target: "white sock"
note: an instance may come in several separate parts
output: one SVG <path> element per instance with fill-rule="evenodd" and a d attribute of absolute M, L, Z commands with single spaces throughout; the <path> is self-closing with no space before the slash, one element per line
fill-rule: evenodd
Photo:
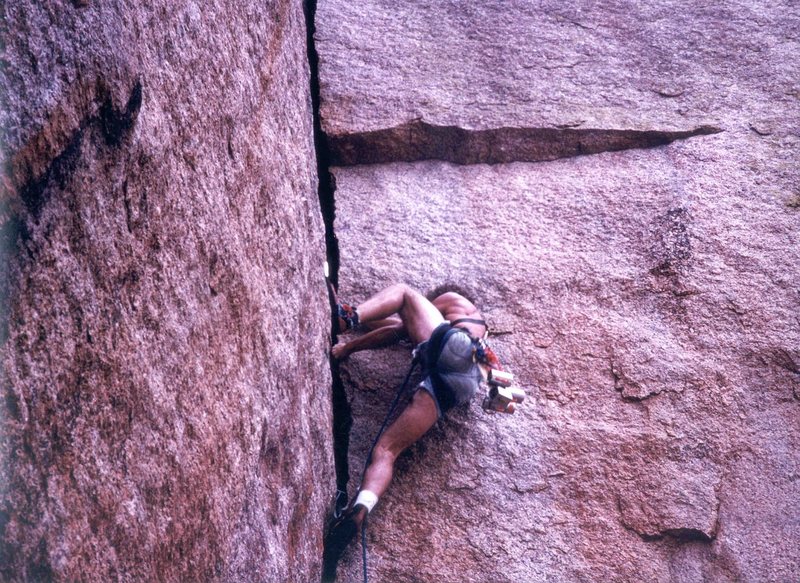
<path fill-rule="evenodd" d="M 369 513 L 378 501 L 378 496 L 371 491 L 367 490 L 361 490 L 358 495 L 355 501 L 354 506 L 359 504 L 365 507 Z"/>

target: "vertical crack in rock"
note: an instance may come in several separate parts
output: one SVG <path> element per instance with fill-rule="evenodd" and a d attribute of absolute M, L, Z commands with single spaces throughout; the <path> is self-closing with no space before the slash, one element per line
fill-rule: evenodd
<path fill-rule="evenodd" d="M 329 168 L 332 164 L 328 140 L 322 128 L 320 108 L 319 56 L 316 50 L 314 40 L 315 28 L 316 0 L 306 0 L 305 7 L 307 38 L 307 55 L 310 71 L 310 89 L 312 104 L 314 140 L 316 154 L 318 181 L 318 193 L 325 226 L 326 242 L 326 253 L 330 271 L 330 278 L 334 285 L 338 284 L 339 253 L 338 242 L 334 230 L 335 204 L 334 198 L 335 180 Z"/>
<path fill-rule="evenodd" d="M 702 126 L 680 131 L 658 130 L 640 130 L 508 127 L 482 130 L 471 130 L 455 126 L 436 126 L 418 119 L 395 127 L 363 132 L 341 134 L 328 137 L 327 154 L 332 165 L 343 166 L 429 160 L 441 160 L 461 165 L 521 162 L 537 162 L 610 151 L 661 146 L 677 140 L 720 133 L 722 129 L 711 126 Z"/>
<path fill-rule="evenodd" d="M 307 40 L 307 53 L 310 71 L 310 76 L 314 137 L 317 164 L 318 186 L 318 194 L 325 227 L 326 249 L 330 281 L 338 286 L 339 254 L 338 242 L 334 230 L 335 208 L 335 179 L 330 171 L 331 157 L 327 138 L 322 128 L 320 108 L 319 56 L 316 50 L 314 39 L 317 2 L 313 0 L 307 0 L 304 6 L 306 20 Z M 346 493 L 349 480 L 348 454 L 350 430 L 352 425 L 352 414 L 337 365 L 331 358 L 333 433 L 333 444 L 337 489 Z M 323 561 L 323 580 L 329 578 L 331 572 L 335 573 L 335 563 L 326 552 Z M 337 320 L 331 310 L 331 338 L 335 341 Z"/>

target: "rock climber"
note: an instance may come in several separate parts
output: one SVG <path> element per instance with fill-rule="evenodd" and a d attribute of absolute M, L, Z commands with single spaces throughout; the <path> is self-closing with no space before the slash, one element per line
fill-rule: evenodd
<path fill-rule="evenodd" d="M 331 350 L 332 356 L 338 361 L 346 358 L 355 352 L 384 347 L 408 338 L 408 333 L 399 315 L 394 314 L 386 318 L 365 322 L 362 317 L 360 321 L 360 327 L 368 329 L 366 333 L 344 342 L 337 343 Z M 431 301 L 446 320 L 456 320 L 470 316 L 481 316 L 469 300 L 462 295 L 453 291 L 449 291 L 436 296 Z M 486 327 L 483 320 L 479 320 L 480 326 L 483 330 L 482 338 L 486 336 Z"/>
<path fill-rule="evenodd" d="M 372 452 L 358 493 L 339 524 L 352 534 L 360 527 L 364 519 L 387 489 L 392 479 L 394 462 L 401 453 L 420 438 L 453 406 L 467 402 L 474 396 L 489 367 L 496 363 L 496 357 L 479 339 L 486 335 L 487 327 L 479 311 L 466 297 L 454 292 L 446 292 L 431 301 L 405 284 L 396 284 L 381 291 L 355 308 L 337 302 L 340 332 L 361 326 L 372 328 L 368 333 L 347 342 L 340 342 L 333 347 L 332 354 L 335 359 L 342 359 L 357 351 L 386 345 L 407 335 L 416 346 L 422 362 L 424 378 L 417 386 L 410 402 L 397 418 L 380 436 Z"/>

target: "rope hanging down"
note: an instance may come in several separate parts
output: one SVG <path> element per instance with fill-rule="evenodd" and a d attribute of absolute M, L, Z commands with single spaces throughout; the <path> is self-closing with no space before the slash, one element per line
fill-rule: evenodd
<path fill-rule="evenodd" d="M 363 579 L 364 583 L 368 583 L 367 564 L 367 549 L 366 534 L 368 518 L 368 513 L 364 518 L 362 525 L 361 541 L 362 543 L 362 557 L 363 575 Z"/>
<path fill-rule="evenodd" d="M 404 380 L 400 386 L 388 411 L 380 428 L 375 437 L 365 460 L 364 466 L 361 477 L 360 485 L 364 485 L 363 484 L 367 469 L 371 461 L 374 450 L 391 417 L 408 385 L 410 379 L 420 360 L 418 355 L 415 355 L 412 361 L 411 366 Z M 361 529 L 362 558 L 363 572 L 363 579 L 364 583 L 368 583 L 367 564 L 367 544 L 366 535 L 368 519 L 368 512 L 364 517 Z"/>

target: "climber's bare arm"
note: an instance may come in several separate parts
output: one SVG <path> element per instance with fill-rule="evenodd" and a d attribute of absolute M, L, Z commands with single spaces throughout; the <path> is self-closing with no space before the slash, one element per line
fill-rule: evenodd
<path fill-rule="evenodd" d="M 401 321 L 399 321 L 372 330 L 347 342 L 339 342 L 332 349 L 331 354 L 335 360 L 341 360 L 347 357 L 351 354 L 359 351 L 384 347 L 395 343 L 408 336 Z"/>

